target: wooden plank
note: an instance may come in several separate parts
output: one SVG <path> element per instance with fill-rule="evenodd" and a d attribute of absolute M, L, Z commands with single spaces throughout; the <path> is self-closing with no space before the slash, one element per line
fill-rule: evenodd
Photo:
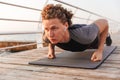
<path fill-rule="evenodd" d="M 60 79 L 67 80 L 73 80 L 73 78 L 83 79 L 81 78 L 83 77 L 74 76 L 68 77 L 68 75 L 56 74 L 50 73 L 36 72 L 28 71 L 16 70 L 6 69 L 2 69 L 5 71 L 9 71 L 6 73 L 3 72 L 0 76 L 0 79 L 7 80 L 11 79 L 14 80 L 62 80 Z"/>
<path fill-rule="evenodd" d="M 49 73 L 53 72 L 52 73 L 64 74 L 62 73 L 66 74 L 65 73 L 67 74 L 70 73 L 72 74 L 69 75 L 75 74 L 80 76 L 82 74 L 83 75 L 87 74 L 87 76 L 89 72 L 89 74 L 93 74 L 95 76 L 97 76 L 96 72 L 97 73 L 99 73 L 99 70 L 101 75 L 102 74 L 103 76 L 103 74 L 108 76 L 109 77 L 111 76 L 109 75 L 114 75 L 114 78 L 116 76 L 117 77 L 119 75 L 120 71 L 120 69 L 117 70 L 117 67 L 116 70 L 112 70 L 111 72 L 111 68 L 115 69 L 114 68 L 113 66 L 109 67 L 111 66 L 104 67 L 104 70 L 102 67 L 103 70 L 100 69 L 102 68 L 100 68 L 96 70 L 95 69 L 93 73 L 93 70 L 86 70 L 78 69 L 74 69 L 74 71 L 72 70 L 73 71 L 71 72 L 71 69 L 72 69 L 73 69 L 73 68 L 68 68 L 58 67 L 51 67 L 47 66 L 49 67 L 43 66 L 36 66 L 25 64 L 23 65 L 14 63 L 10 64 L 2 64 L 1 62 L 0 67 L 3 68 L 8 68 L 12 69 L 23 70 L 33 71 L 36 72 L 34 71 L 40 72 L 38 71 L 43 71 L 47 73 L 49 72 Z M 111 65 L 110 63 L 109 65 Z M 114 66 L 116 66 L 115 64 Z M 90 75 L 88 75 L 90 76 L 92 76 Z M 110 73 L 112 74 L 109 74 Z"/>
<path fill-rule="evenodd" d="M 41 58 L 46 57 L 47 53 L 47 48 L 39 48 L 41 49 L 37 49 L 26 51 L 13 54 L 1 57 L 0 58 L 0 80 L 62 80 L 81 80 L 81 79 L 88 80 L 119 80 L 120 78 L 119 73 L 120 75 L 120 55 L 119 48 L 116 49 L 114 53 L 114 54 L 111 55 L 98 69 L 92 70 L 87 69 L 71 68 L 59 67 L 45 66 L 29 65 L 28 62 L 31 61 L 36 60 Z M 61 49 L 58 49 L 56 53 L 58 53 L 62 51 Z"/>
<path fill-rule="evenodd" d="M 65 80 L 68 78 L 69 79 L 68 77 L 72 78 L 72 77 L 76 78 L 79 77 L 79 76 L 84 78 L 85 79 L 91 78 L 92 79 L 103 78 L 107 80 L 108 79 L 119 79 L 119 74 L 115 71 L 110 74 L 109 74 L 103 70 L 104 71 L 95 70 L 97 71 L 90 70 L 76 69 L 70 68 L 66 68 L 50 67 L 51 68 L 47 67 L 45 67 L 47 68 L 43 67 L 39 69 L 38 67 L 38 70 L 35 70 L 31 71 L 33 70 L 22 69 L 18 68 L 21 66 L 15 66 L 12 68 L 2 68 L 2 72 L 0 69 L 0 73 L 3 77 L 3 75 L 10 76 L 22 77 L 20 76 L 24 77 L 28 76 L 28 74 L 32 76 L 33 77 L 29 77 L 27 78 L 32 78 L 32 80 L 35 76 L 36 78 L 36 75 L 40 74 L 39 77 L 41 74 L 45 74 L 41 76 L 43 77 L 47 75 L 49 78 L 53 77 L 49 75 L 53 74 L 55 78 L 59 79 L 59 76 L 62 75 L 66 76 L 66 79 Z M 36 68 L 34 67 L 33 67 L 34 69 Z M 32 74 L 32 75 L 30 74 L 31 72 Z M 100 72 L 99 74 L 97 73 Z M 21 67 L 23 67 L 22 65 Z M 39 79 L 41 79 L 40 77 Z M 35 78 L 34 80 L 36 80 Z M 47 80 L 49 80 L 48 78 Z"/>

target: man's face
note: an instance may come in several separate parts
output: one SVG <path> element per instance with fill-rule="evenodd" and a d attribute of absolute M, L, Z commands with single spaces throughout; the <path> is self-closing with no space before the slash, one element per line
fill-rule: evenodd
<path fill-rule="evenodd" d="M 62 23 L 61 23 L 59 19 L 55 18 L 56 19 L 43 20 L 44 30 L 45 28 L 45 34 L 52 44 L 56 44 L 61 42 L 64 38 L 65 32 L 64 30 L 66 26 Z"/>

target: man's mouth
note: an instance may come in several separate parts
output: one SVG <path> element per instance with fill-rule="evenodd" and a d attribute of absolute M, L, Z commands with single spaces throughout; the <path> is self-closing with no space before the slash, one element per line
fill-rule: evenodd
<path fill-rule="evenodd" d="M 49 39 L 54 42 L 55 41 L 57 40 L 55 39 Z"/>

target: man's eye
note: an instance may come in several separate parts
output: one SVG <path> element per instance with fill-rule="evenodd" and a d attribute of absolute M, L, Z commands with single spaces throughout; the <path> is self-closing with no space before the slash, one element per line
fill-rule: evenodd
<path fill-rule="evenodd" d="M 45 29 L 45 31 L 48 31 L 48 29 Z"/>
<path fill-rule="evenodd" d="M 52 30 L 57 30 L 59 28 L 52 28 Z"/>
<path fill-rule="evenodd" d="M 56 28 L 53 28 L 53 30 L 56 30 Z"/>

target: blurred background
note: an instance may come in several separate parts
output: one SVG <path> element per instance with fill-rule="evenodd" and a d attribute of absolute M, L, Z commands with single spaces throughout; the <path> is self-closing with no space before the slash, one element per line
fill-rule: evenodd
<path fill-rule="evenodd" d="M 109 22 L 110 30 L 109 28 L 109 33 L 112 35 L 120 33 L 120 15 L 119 17 L 120 11 L 120 4 L 119 6 L 120 0 L 0 0 L 0 47 L 2 51 L 4 47 L 6 51 L 8 49 L 10 49 L 14 51 L 19 51 L 29 49 L 38 48 L 42 47 L 42 37 L 43 29 L 41 21 L 41 14 L 40 16 L 41 11 L 46 4 L 63 4 L 61 5 L 74 13 L 74 17 L 72 19 L 73 23 L 88 24 L 89 24 L 98 19 L 99 19 L 103 18 L 108 20 Z M 31 48 L 30 45 L 27 45 L 28 47 L 27 48 L 25 47 L 20 49 L 20 48 L 16 50 L 11 46 L 17 46 L 22 44 L 22 46 L 24 46 L 27 44 L 31 44 Z M 118 37 L 120 37 L 119 35 Z"/>

